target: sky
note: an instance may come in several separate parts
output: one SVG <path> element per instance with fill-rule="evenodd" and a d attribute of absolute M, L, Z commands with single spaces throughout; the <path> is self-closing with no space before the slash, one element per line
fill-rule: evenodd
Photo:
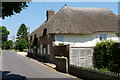
<path fill-rule="evenodd" d="M 28 7 L 26 9 L 22 10 L 22 12 L 18 14 L 16 14 L 10 17 L 6 17 L 6 18 L 2 20 L 2 23 L 0 21 L 0 25 L 2 24 L 2 26 L 6 26 L 9 31 L 10 31 L 10 34 L 8 38 L 12 40 L 13 36 L 16 36 L 17 31 L 20 25 L 23 23 L 28 27 L 30 27 L 30 32 L 34 31 L 37 28 L 46 20 L 46 11 L 51 9 L 55 10 L 55 12 L 56 14 L 58 10 L 59 11 L 66 3 L 68 7 L 88 7 L 103 8 L 107 8 L 114 12 L 117 16 L 118 12 L 118 2 L 30 2 L 28 5 Z"/>

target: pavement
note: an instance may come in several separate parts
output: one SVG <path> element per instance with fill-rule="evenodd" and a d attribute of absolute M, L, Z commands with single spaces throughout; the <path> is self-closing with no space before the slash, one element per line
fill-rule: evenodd
<path fill-rule="evenodd" d="M 43 63 L 43 64 L 48 66 L 54 69 L 56 68 L 56 65 L 52 63 Z M 18 52 L 16 53 L 25 57 L 27 56 L 27 52 Z"/>
<path fill-rule="evenodd" d="M 2 67 L 2 51 L 0 49 L 0 80 L 2 79 L 2 71 L 1 73 Z"/>
<path fill-rule="evenodd" d="M 26 56 L 27 54 L 27 52 L 17 52 L 17 54 L 19 54 L 23 56 Z"/>
<path fill-rule="evenodd" d="M 67 74 L 65 74 L 52 70 L 46 66 L 39 62 L 39 63 L 35 60 L 30 59 L 26 57 L 22 57 L 25 56 L 25 53 L 22 52 L 22 56 L 18 54 L 20 54 L 21 53 L 16 54 L 16 52 L 12 51 L 3 51 L 2 58 L 2 70 L 0 72 L 4 73 L 3 74 L 3 78 L 9 77 L 12 78 L 10 77 L 17 78 L 39 78 L 39 80 L 46 80 L 44 79 L 48 80 L 49 77 L 50 79 L 51 80 L 59 80 L 57 79 L 62 80 L 78 80 L 78 79 Z"/>

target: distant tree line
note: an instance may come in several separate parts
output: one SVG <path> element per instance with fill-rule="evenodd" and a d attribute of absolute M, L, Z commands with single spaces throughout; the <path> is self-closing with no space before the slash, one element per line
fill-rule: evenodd
<path fill-rule="evenodd" d="M 0 33 L 1 37 L 2 37 L 0 41 L 0 44 L 1 48 L 6 50 L 11 49 L 15 49 L 20 51 L 24 51 L 23 50 L 28 48 L 28 38 L 27 40 L 28 32 L 27 31 L 28 29 L 25 24 L 21 24 L 16 35 L 17 35 L 16 40 L 14 43 L 12 40 L 8 40 L 8 36 L 10 33 L 5 26 L 0 26 L 0 31 L 1 29 Z M 15 45 L 14 46 L 14 44 L 15 44 Z"/>
<path fill-rule="evenodd" d="M 5 26 L 0 26 L 0 31 L 1 29 L 0 34 L 1 38 L 2 37 L 0 41 L 0 47 L 2 47 L 2 49 L 12 49 L 13 48 L 12 44 L 13 46 L 13 41 L 12 40 L 8 40 L 8 36 L 10 33 Z"/>

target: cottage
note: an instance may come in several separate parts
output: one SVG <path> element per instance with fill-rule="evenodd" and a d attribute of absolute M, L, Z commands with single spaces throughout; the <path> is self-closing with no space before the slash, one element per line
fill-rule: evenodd
<path fill-rule="evenodd" d="M 37 43 L 38 43 L 40 47 L 38 52 L 46 55 L 49 57 L 53 57 L 51 51 L 53 46 L 61 44 L 65 44 L 63 45 L 69 44 L 71 48 L 72 47 L 94 47 L 96 44 L 97 43 L 104 40 L 111 40 L 118 41 L 118 35 L 116 34 L 118 31 L 118 21 L 116 16 L 113 12 L 106 8 L 83 8 L 73 7 L 69 7 L 66 5 L 65 5 L 55 14 L 54 10 L 48 10 L 46 16 L 47 14 L 47 20 L 38 28 L 30 34 L 28 38 L 29 40 L 30 41 L 35 38 L 37 38 Z M 52 61 L 52 58 L 49 58 L 50 61 Z"/>
<path fill-rule="evenodd" d="M 118 19 L 118 34 L 117 32 L 118 38 L 118 42 L 120 42 L 120 15 L 117 15 Z"/>

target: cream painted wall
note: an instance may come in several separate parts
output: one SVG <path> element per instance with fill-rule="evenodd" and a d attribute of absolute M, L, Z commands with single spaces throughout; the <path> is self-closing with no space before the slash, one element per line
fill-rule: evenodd
<path fill-rule="evenodd" d="M 120 42 L 120 35 L 118 38 L 118 42 Z"/>
<path fill-rule="evenodd" d="M 96 43 L 100 42 L 100 38 L 99 40 L 100 34 L 107 34 L 107 40 L 112 40 L 118 42 L 118 38 L 116 34 L 117 33 L 107 32 L 98 32 L 90 35 L 55 35 L 55 40 L 54 44 L 57 45 L 60 43 L 69 44 L 70 44 L 71 47 L 92 47 L 96 45 Z"/>

